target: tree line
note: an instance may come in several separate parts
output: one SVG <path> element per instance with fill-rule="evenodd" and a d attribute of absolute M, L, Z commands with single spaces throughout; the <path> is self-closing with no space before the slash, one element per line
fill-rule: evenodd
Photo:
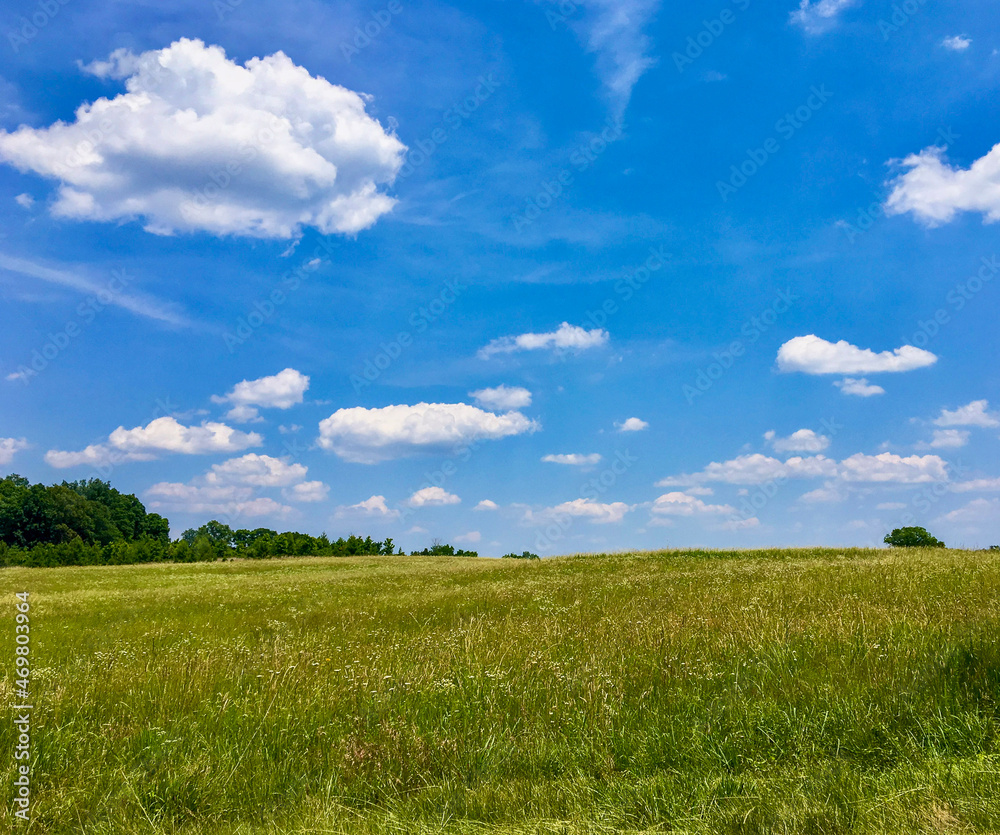
<path fill-rule="evenodd" d="M 190 562 L 234 558 L 266 558 L 280 556 L 341 556 L 392 555 L 395 547 L 391 538 L 380 541 L 353 535 L 332 541 L 324 533 L 317 537 L 297 532 L 280 532 L 266 528 L 232 530 L 230 526 L 214 520 L 196 529 L 186 530 L 178 539 L 171 542 L 169 521 L 159 514 L 147 512 L 138 497 L 115 490 L 108 482 L 92 479 L 51 485 L 33 484 L 15 473 L 0 480 L 0 566 L 41 566 L 108 565 L 154 562 Z M 458 552 L 473 557 L 475 552 Z"/>

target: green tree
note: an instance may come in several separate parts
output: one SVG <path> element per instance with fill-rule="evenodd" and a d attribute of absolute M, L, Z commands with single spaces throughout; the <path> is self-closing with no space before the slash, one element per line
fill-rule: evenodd
<path fill-rule="evenodd" d="M 923 527 L 906 527 L 895 529 L 884 537 L 884 542 L 893 547 L 946 547 L 944 543 L 933 536 Z"/>

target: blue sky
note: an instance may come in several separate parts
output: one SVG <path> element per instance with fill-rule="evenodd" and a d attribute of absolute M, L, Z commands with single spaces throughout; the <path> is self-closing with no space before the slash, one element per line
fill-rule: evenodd
<path fill-rule="evenodd" d="M 215 517 L 234 525 L 390 536 L 409 550 L 438 538 L 489 554 L 694 546 L 871 545 L 899 525 L 922 524 L 950 544 L 983 547 L 1000 541 L 1000 390 L 997 329 L 1000 196 L 1000 21 L 989 2 L 702 2 L 675 8 L 651 0 L 475 3 L 356 2 L 18 3 L 5 8 L 0 56 L 0 300 L 0 469 L 43 482 L 102 477 L 170 518 L 174 534 Z"/>

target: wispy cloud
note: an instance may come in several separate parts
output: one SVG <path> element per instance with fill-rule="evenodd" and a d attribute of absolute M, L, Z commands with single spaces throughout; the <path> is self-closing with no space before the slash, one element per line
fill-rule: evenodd
<path fill-rule="evenodd" d="M 801 27 L 807 34 L 814 35 L 825 33 L 835 26 L 841 13 L 846 9 L 856 4 L 856 0 L 811 0 L 801 0 L 799 8 L 790 13 L 790 19 L 792 23 Z"/>
<path fill-rule="evenodd" d="M 120 271 L 103 282 L 97 281 L 70 270 L 43 265 L 29 260 L 0 253 L 0 270 L 26 276 L 73 289 L 83 293 L 97 296 L 99 303 L 118 307 L 140 316 L 176 326 L 191 326 L 191 321 L 177 310 L 176 306 L 143 294 L 122 292 L 133 277 L 125 271 Z"/>
<path fill-rule="evenodd" d="M 620 117 L 628 105 L 634 86 L 645 72 L 656 64 L 656 59 L 650 56 L 651 41 L 644 31 L 658 9 L 660 0 L 585 0 L 580 4 L 584 10 L 583 18 L 575 28 L 588 52 L 596 54 L 596 69 L 604 85 L 607 97 L 616 115 Z"/>

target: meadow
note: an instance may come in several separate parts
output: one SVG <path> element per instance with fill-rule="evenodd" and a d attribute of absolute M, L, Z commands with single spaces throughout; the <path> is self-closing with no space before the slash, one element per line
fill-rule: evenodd
<path fill-rule="evenodd" d="M 30 592 L 32 680 L 32 820 L 26 824 L 13 818 L 15 730 L 9 720 L 0 724 L 0 831 L 31 833 L 261 835 L 265 833 L 552 833 L 1000 833 L 1000 554 L 939 549 L 811 550 L 578 555 L 537 561 L 386 556 L 0 570 L 0 661 L 4 667 L 0 702 L 13 705 L 15 592 Z"/>

